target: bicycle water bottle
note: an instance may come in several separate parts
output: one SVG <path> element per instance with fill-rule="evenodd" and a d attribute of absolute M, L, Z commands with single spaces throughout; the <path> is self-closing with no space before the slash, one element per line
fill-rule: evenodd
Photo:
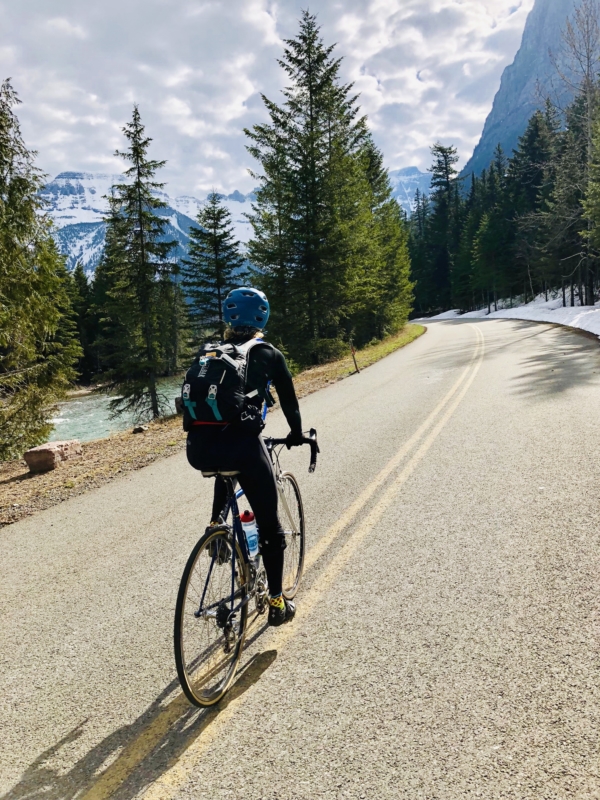
<path fill-rule="evenodd" d="M 253 512 L 246 510 L 240 517 L 248 548 L 250 560 L 256 558 L 259 552 L 259 542 L 258 531 Z"/>

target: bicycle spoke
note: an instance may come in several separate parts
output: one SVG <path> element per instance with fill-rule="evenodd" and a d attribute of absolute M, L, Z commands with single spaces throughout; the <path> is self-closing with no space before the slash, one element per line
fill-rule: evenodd
<path fill-rule="evenodd" d="M 190 559 L 183 576 L 176 616 L 175 644 L 178 669 L 183 686 L 192 702 L 201 705 L 211 705 L 224 693 L 234 673 L 244 636 L 247 612 L 243 599 L 245 595 L 245 588 L 238 573 L 234 581 L 235 589 L 233 599 L 231 594 L 232 578 L 232 567 L 231 558 L 219 555 L 232 552 L 225 549 L 232 545 L 228 533 L 217 532 L 206 535 Z M 243 564 L 239 548 L 236 544 L 236 572 Z M 238 607 L 231 613 L 232 605 Z"/>
<path fill-rule="evenodd" d="M 283 593 L 287 599 L 292 599 L 296 593 L 302 572 L 304 559 L 304 518 L 302 504 L 298 485 L 293 475 L 284 472 L 279 479 L 279 492 L 281 516 L 285 533 L 286 548 L 284 552 Z"/>

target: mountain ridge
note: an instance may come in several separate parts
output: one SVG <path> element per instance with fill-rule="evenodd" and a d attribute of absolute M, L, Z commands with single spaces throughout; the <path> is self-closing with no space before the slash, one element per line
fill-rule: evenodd
<path fill-rule="evenodd" d="M 93 273 L 102 256 L 106 227 L 104 217 L 108 209 L 107 197 L 113 185 L 124 181 L 124 176 L 120 174 L 67 171 L 59 174 L 45 186 L 40 195 L 46 206 L 46 211 L 54 224 L 54 237 L 60 252 L 67 256 L 67 266 L 71 271 L 79 261 L 87 273 Z M 159 210 L 159 214 L 167 218 L 164 240 L 176 240 L 177 245 L 172 254 L 177 260 L 187 255 L 190 227 L 197 224 L 195 218 L 206 201 L 190 195 L 172 197 L 160 190 L 156 195 L 166 203 L 167 208 Z M 388 172 L 393 194 L 407 214 L 411 213 L 416 190 L 429 191 L 430 173 L 423 173 L 414 166 Z M 251 226 L 245 214 L 251 213 L 256 189 L 246 194 L 236 190 L 229 194 L 217 193 L 231 213 L 235 237 L 244 245 L 250 240 Z"/>
<path fill-rule="evenodd" d="M 561 61 L 561 34 L 567 20 L 577 6 L 577 0 L 536 0 L 527 18 L 520 46 L 512 63 L 506 67 L 502 75 L 499 89 L 495 95 L 492 108 L 486 119 L 480 139 L 471 157 L 461 172 L 463 176 L 471 173 L 480 174 L 492 161 L 494 148 L 500 143 L 508 156 L 518 146 L 518 138 L 522 135 L 533 112 L 544 105 L 544 96 L 551 94 L 558 95 L 558 99 L 564 100 L 568 94 L 567 90 L 560 86 L 549 50 Z"/>

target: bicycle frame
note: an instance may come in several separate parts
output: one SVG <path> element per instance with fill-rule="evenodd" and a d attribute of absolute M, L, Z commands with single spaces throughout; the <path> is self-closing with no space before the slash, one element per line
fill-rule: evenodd
<path fill-rule="evenodd" d="M 238 500 L 244 493 L 243 489 L 236 487 L 236 481 L 234 477 L 223 477 L 227 491 L 227 500 L 221 515 L 225 524 L 231 511 L 232 520 L 231 525 L 233 537 L 239 544 L 242 552 L 245 565 L 249 564 L 251 560 L 239 512 Z M 236 568 L 236 550 L 235 545 L 232 549 L 231 584 L 231 605 L 229 617 L 238 612 L 241 607 L 249 602 L 254 593 L 254 586 L 251 587 L 244 600 L 236 605 L 234 605 L 236 599 L 239 595 L 235 588 Z M 215 603 L 210 606 L 203 608 L 206 591 L 209 584 L 213 569 L 218 553 L 214 552 L 212 557 L 199 608 L 196 614 L 197 618 L 217 608 L 221 604 Z M 289 508 L 286 497 L 279 487 L 279 481 L 277 480 L 278 495 L 288 522 L 292 527 L 292 531 L 285 530 L 286 535 L 297 533 L 293 521 L 293 516 Z M 277 479 L 281 471 L 277 458 L 273 458 L 272 448 L 268 448 L 272 459 Z"/>
<path fill-rule="evenodd" d="M 224 477 L 227 489 L 227 501 L 223 513 L 224 520 L 232 511 L 232 529 L 234 540 L 231 558 L 232 563 L 231 578 L 231 608 L 228 616 L 235 614 L 241 607 L 249 602 L 250 594 L 240 603 L 234 606 L 235 600 L 238 595 L 235 588 L 236 568 L 235 570 L 236 555 L 235 540 L 239 543 L 243 556 L 245 566 L 251 561 L 242 525 L 240 519 L 237 498 L 243 494 L 243 489 L 236 490 L 234 478 L 230 477 Z M 209 584 L 215 562 L 218 556 L 218 550 L 212 554 L 211 562 L 198 610 L 194 616 L 200 617 L 220 606 L 220 602 L 214 603 L 207 607 L 203 608 L 206 591 Z"/>

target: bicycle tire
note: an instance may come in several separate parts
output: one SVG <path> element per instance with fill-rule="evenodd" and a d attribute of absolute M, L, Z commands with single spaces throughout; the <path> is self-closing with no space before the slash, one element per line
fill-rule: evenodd
<path fill-rule="evenodd" d="M 284 502 L 280 503 L 279 515 L 286 534 L 286 548 L 284 552 L 283 587 L 283 596 L 290 601 L 296 596 L 303 571 L 305 552 L 305 524 L 302 500 L 298 483 L 294 475 L 289 472 L 283 472 L 280 477 L 280 488 L 287 500 L 288 509 Z M 292 519 L 289 518 L 288 511 L 292 514 Z"/>
<path fill-rule="evenodd" d="M 237 577 L 234 604 L 241 603 L 239 619 L 235 625 L 220 626 L 216 618 L 223 602 L 226 606 L 231 599 L 231 549 L 233 545 L 233 534 L 228 525 L 212 529 L 202 536 L 190 554 L 182 575 L 177 598 L 174 623 L 174 643 L 175 659 L 179 681 L 186 696 L 191 703 L 199 707 L 212 706 L 224 696 L 234 678 L 242 652 L 246 631 L 248 611 L 247 595 L 248 572 L 239 544 L 235 541 Z M 200 607 L 200 598 L 208 596 L 208 605 L 216 608 L 212 611 L 205 612 L 205 616 L 198 617 L 192 612 Z M 213 576 L 222 581 L 212 589 Z M 204 583 L 201 576 L 203 568 L 206 573 Z M 220 594 L 224 594 L 220 601 L 214 598 Z M 211 635 L 214 641 L 206 643 Z M 229 547 L 229 553 L 222 550 Z M 228 577 L 228 582 L 220 579 Z M 222 564 L 221 557 L 226 559 Z M 215 549 L 217 554 L 213 560 Z"/>

